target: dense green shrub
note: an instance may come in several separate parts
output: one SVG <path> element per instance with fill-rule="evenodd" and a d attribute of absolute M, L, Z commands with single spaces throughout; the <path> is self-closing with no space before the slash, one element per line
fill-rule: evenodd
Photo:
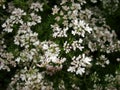
<path fill-rule="evenodd" d="M 119 18 L 120 13 L 119 12 L 120 6 L 118 0 L 60 0 L 62 1 L 56 0 L 17 0 L 7 1 L 1 0 L 0 3 L 0 65 L 0 90 L 62 90 L 120 90 L 120 49 L 119 24 L 117 18 Z"/>

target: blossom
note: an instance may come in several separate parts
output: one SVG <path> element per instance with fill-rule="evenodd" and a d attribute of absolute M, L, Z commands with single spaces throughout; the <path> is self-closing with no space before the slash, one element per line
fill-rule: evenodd
<path fill-rule="evenodd" d="M 97 3 L 97 0 L 89 0 L 93 3 Z"/>
<path fill-rule="evenodd" d="M 66 40 L 63 46 L 64 49 L 66 53 L 69 53 L 71 51 L 72 47 L 71 45 L 70 47 L 70 45 Z"/>
<path fill-rule="evenodd" d="M 58 5 L 55 5 L 52 9 L 53 12 L 52 13 L 53 15 L 57 14 L 60 9 L 56 6 Z"/>
<path fill-rule="evenodd" d="M 2 26 L 4 29 L 3 30 L 7 32 L 8 32 L 8 33 L 13 31 L 13 25 L 15 24 L 19 24 L 17 23 L 23 24 L 23 19 L 22 21 L 21 17 L 27 14 L 23 11 L 23 10 L 19 8 L 15 8 L 12 12 L 12 16 L 11 14 L 10 18 L 7 19 L 5 23 L 4 22 Z"/>
<path fill-rule="evenodd" d="M 76 70 L 76 74 L 80 74 L 81 76 L 84 72 L 85 74 L 85 68 L 79 67 L 77 71 Z"/>
<path fill-rule="evenodd" d="M 109 59 L 106 59 L 108 58 L 104 55 L 100 55 L 99 59 L 98 57 L 97 60 L 96 65 L 102 65 L 100 66 L 105 67 L 105 65 L 109 65 L 110 63 Z"/>
<path fill-rule="evenodd" d="M 51 25 L 53 29 L 53 33 L 54 31 L 53 36 L 54 37 L 56 38 L 57 37 L 67 37 L 67 35 L 68 27 L 62 28 L 64 29 L 60 28 L 56 23 L 55 25 Z"/>
<path fill-rule="evenodd" d="M 11 17 L 10 15 L 10 19 L 14 22 L 11 23 L 16 24 L 20 24 L 18 23 L 23 24 L 23 20 L 22 19 L 12 15 Z"/>
<path fill-rule="evenodd" d="M 19 8 L 15 8 L 12 13 L 12 15 L 19 18 L 20 20 L 21 16 L 26 15 L 26 14 L 23 10 Z"/>
<path fill-rule="evenodd" d="M 43 3 L 35 2 L 36 3 L 32 3 L 30 9 L 32 9 L 36 11 L 37 13 L 40 9 L 40 11 L 43 11 Z"/>
<path fill-rule="evenodd" d="M 36 25 L 37 23 L 41 23 L 41 17 L 35 14 L 36 13 L 32 13 L 30 14 L 32 22 L 31 23 L 32 25 Z"/>
<path fill-rule="evenodd" d="M 45 42 L 41 42 L 41 47 L 44 52 L 45 53 L 41 56 L 40 57 L 40 61 L 39 62 L 41 63 L 36 65 L 40 67 L 45 67 L 47 71 L 47 73 L 48 73 L 51 75 L 57 71 L 61 70 L 62 69 L 62 65 L 66 60 L 66 58 L 59 57 L 60 50 L 58 46 L 58 45 L 51 41 L 43 41 Z M 51 73 L 49 71 L 50 67 L 52 69 L 51 71 L 50 69 Z M 49 66 L 49 69 L 48 68 Z"/>
<path fill-rule="evenodd" d="M 12 12 L 12 16 L 11 14 L 10 18 L 13 22 L 13 24 L 16 24 L 21 23 L 22 25 L 23 22 L 21 18 L 21 17 L 26 15 L 26 12 L 23 12 L 25 11 L 19 8 L 15 8 Z"/>
<path fill-rule="evenodd" d="M 86 0 L 78 0 L 82 6 L 83 5 L 86 4 Z"/>
<path fill-rule="evenodd" d="M 92 30 L 93 29 L 89 27 L 88 24 L 87 24 L 82 20 L 76 19 L 72 21 L 73 23 L 73 27 L 72 34 L 74 35 L 78 34 L 76 35 L 81 35 L 83 38 L 85 36 L 85 32 L 86 30 L 89 34 Z"/>
<path fill-rule="evenodd" d="M 12 52 L 7 52 L 6 47 L 7 46 L 3 44 L 6 44 L 4 43 L 4 39 L 0 39 L 1 40 L 0 45 L 0 70 L 5 70 L 10 71 L 11 70 L 10 66 L 15 67 L 16 67 L 16 62 L 14 60 L 14 56 Z"/>
<path fill-rule="evenodd" d="M 84 47 L 84 46 L 81 45 L 82 41 L 82 39 L 78 39 L 80 40 L 73 41 L 72 45 L 71 45 L 74 51 L 78 48 L 81 52 Z"/>
<path fill-rule="evenodd" d="M 75 72 L 77 74 L 83 75 L 81 74 L 85 73 L 85 68 L 89 65 L 91 65 L 90 60 L 91 62 L 91 58 L 89 57 L 85 57 L 85 54 L 81 54 L 83 55 L 80 55 L 77 57 L 74 56 L 72 59 L 71 65 L 68 69 L 67 71 L 70 72 Z"/>
<path fill-rule="evenodd" d="M 1 26 L 5 29 L 2 30 L 8 32 L 8 33 L 13 31 L 13 27 L 12 29 L 13 24 L 11 23 L 10 19 L 5 20 L 7 21 Z"/>
<path fill-rule="evenodd" d="M 84 46 L 82 46 L 82 41 L 84 40 L 80 39 L 75 41 L 73 41 L 70 45 L 66 40 L 63 46 L 64 49 L 66 53 L 68 53 L 73 50 L 74 51 L 76 51 L 78 48 L 81 52 L 84 48 Z"/>

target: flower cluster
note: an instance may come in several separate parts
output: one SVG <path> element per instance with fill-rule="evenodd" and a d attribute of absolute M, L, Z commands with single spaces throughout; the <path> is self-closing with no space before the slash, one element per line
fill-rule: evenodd
<path fill-rule="evenodd" d="M 79 15 L 81 11 L 81 5 L 77 3 L 74 2 L 74 0 L 73 1 L 73 2 L 71 6 L 67 6 L 65 3 L 71 3 L 69 2 L 67 1 L 63 3 L 62 1 L 61 4 L 64 4 L 59 8 L 59 7 L 55 5 L 53 9 L 52 8 L 53 12 L 52 14 L 56 16 L 55 20 L 57 21 L 55 22 L 61 22 L 62 19 L 62 25 L 59 25 L 56 23 L 53 25 L 50 26 L 53 28 L 53 37 L 68 37 L 67 32 L 70 31 L 73 36 L 76 35 L 82 36 L 83 37 L 85 36 L 85 32 L 86 32 L 90 33 L 92 31 L 92 27 L 91 29 L 88 24 L 83 20 L 79 17 Z M 81 1 L 80 3 L 82 3 Z"/>
<path fill-rule="evenodd" d="M 81 74 L 85 73 L 85 67 L 86 67 L 92 63 L 90 63 L 91 59 L 92 58 L 87 57 L 86 58 L 84 53 L 83 55 L 79 55 L 78 57 L 73 56 L 75 57 L 72 58 L 73 62 L 72 60 L 71 65 L 68 69 L 68 71 L 72 72 L 76 72 L 76 74 L 78 74 L 83 75 Z"/>
<path fill-rule="evenodd" d="M 91 62 L 90 61 L 93 59 L 87 59 L 85 58 L 89 58 L 85 55 L 93 56 L 91 57 L 96 59 L 95 63 L 95 65 L 100 65 L 101 67 L 105 67 L 105 66 L 110 64 L 110 61 L 106 55 L 114 52 L 119 52 L 120 50 L 120 41 L 116 39 L 118 38 L 117 37 L 114 31 L 110 30 L 110 28 L 106 23 L 105 19 L 103 18 L 101 13 L 100 13 L 100 9 L 96 8 L 98 7 L 93 7 L 88 9 L 86 8 L 82 8 L 83 4 L 82 5 L 80 1 L 76 1 L 72 0 L 70 1 L 62 1 L 60 4 L 60 6 L 56 5 L 52 8 L 53 12 L 52 13 L 55 17 L 55 21 L 56 21 L 54 25 L 51 25 L 51 26 L 53 30 L 53 37 L 57 40 L 61 38 L 63 38 L 62 44 L 63 49 L 65 52 L 65 53 L 69 55 L 70 54 L 70 58 L 72 59 L 71 65 L 68 69 L 69 72 L 74 72 L 81 75 L 84 73 L 85 73 L 85 67 L 89 66 Z M 89 62 L 89 64 L 87 63 L 84 67 L 84 60 L 87 62 Z M 90 53 L 94 53 L 97 51 L 99 52 L 94 55 Z M 85 59 L 82 59 L 79 57 L 83 57 L 81 56 L 83 55 Z M 95 0 L 91 2 L 98 3 Z M 76 52 L 79 52 L 79 54 L 76 55 Z M 100 55 L 96 57 L 97 54 Z M 99 13 L 97 13 L 98 11 Z M 73 53 L 71 54 L 69 53 Z M 76 56 L 78 55 L 78 57 Z M 83 63 L 81 63 L 82 61 Z M 61 45 L 61 42 L 60 43 Z"/>
<path fill-rule="evenodd" d="M 38 38 L 38 33 L 34 31 L 33 31 L 32 27 L 36 27 L 34 26 L 41 23 L 41 16 L 39 16 L 35 13 L 33 12 L 36 11 L 38 9 L 42 10 L 42 7 L 39 7 L 40 4 L 38 3 L 33 3 L 30 9 L 33 9 L 32 13 L 27 13 L 20 9 L 19 8 L 14 10 L 12 13 L 12 14 L 9 19 L 10 20 L 12 24 L 11 24 L 12 26 L 17 25 L 18 27 L 18 29 L 16 34 L 14 37 L 14 44 L 16 45 L 20 48 L 22 48 L 14 60 L 17 63 L 18 67 L 23 67 L 23 69 L 22 69 L 15 74 L 14 78 L 12 78 L 12 82 L 10 83 L 8 88 L 14 88 L 14 85 L 16 85 L 15 89 L 20 89 L 24 90 L 29 89 L 35 90 L 33 89 L 40 89 L 44 90 L 49 88 L 53 88 L 51 86 L 45 85 L 43 85 L 48 83 L 43 80 L 44 76 L 42 73 L 47 73 L 48 75 L 52 75 L 58 71 L 62 70 L 63 65 L 62 65 L 66 60 L 66 58 L 63 58 L 59 56 L 60 52 L 59 46 L 53 42 L 51 41 L 40 41 Z M 12 34 L 13 30 L 12 28 L 11 31 L 8 29 L 5 28 L 7 28 L 6 24 L 7 20 L 2 26 L 4 29 L 3 31 L 6 31 L 7 33 L 11 32 Z M 46 70 L 47 71 L 40 72 L 36 69 L 38 68 L 45 68 Z M 26 22 L 22 16 L 22 15 L 26 16 L 27 14 L 29 17 L 27 21 Z M 17 82 L 21 81 L 22 80 L 21 84 Z M 16 17 L 14 19 L 14 21 L 12 17 Z M 9 22 L 8 22 L 9 24 L 11 23 Z M 3 66 L 0 67 L 3 68 Z M 33 85 L 36 84 L 36 86 Z M 13 27 L 8 27 L 11 28 Z M 40 76 L 41 74 L 41 78 Z M 34 79 L 34 83 L 33 81 Z M 31 86 L 32 85 L 34 86 Z"/>
<path fill-rule="evenodd" d="M 117 36 L 115 32 L 116 31 L 111 30 L 111 29 L 106 23 L 105 18 L 100 17 L 103 16 L 101 14 L 100 12 L 100 15 L 102 16 L 97 16 L 99 15 L 97 14 L 99 13 L 95 13 L 92 15 L 88 18 L 85 19 L 90 23 L 90 25 L 93 29 L 93 31 L 84 38 L 83 42 L 86 47 L 87 45 L 88 50 L 86 51 L 91 52 L 93 53 L 97 51 L 99 53 L 96 53 L 97 57 L 97 59 L 96 56 L 94 57 L 94 55 L 92 56 L 98 60 L 96 62 L 97 64 L 95 65 L 100 65 L 103 67 L 110 64 L 110 62 L 109 58 L 105 55 L 108 54 L 116 52 L 120 52 L 120 42 L 118 39 L 117 41 Z M 93 10 L 93 12 L 91 11 L 93 14 L 94 10 L 96 11 L 101 12 L 97 9 L 99 8 L 91 8 L 90 10 Z M 99 17 L 98 18 L 92 18 L 93 16 L 94 15 Z M 90 15 L 89 12 L 86 12 L 86 16 Z M 102 62 L 101 59 L 101 55 L 102 57 Z M 116 60 L 117 62 L 117 58 L 115 58 Z M 119 59 L 119 56 L 118 57 Z M 100 63 L 101 61 L 101 64 Z"/>
<path fill-rule="evenodd" d="M 56 44 L 50 41 L 43 41 L 45 42 L 41 42 L 42 49 L 44 53 L 43 57 L 42 55 L 39 62 L 41 63 L 37 66 L 41 67 L 45 67 L 47 71 L 47 73 L 52 75 L 53 74 L 57 71 L 61 70 L 63 66 L 62 65 L 66 60 L 66 58 L 61 58 L 59 57 L 60 51 L 59 46 Z"/>
<path fill-rule="evenodd" d="M 1 43 L 0 41 L 0 70 L 5 70 L 10 71 L 10 67 L 13 66 L 11 67 L 16 67 L 16 62 L 14 61 L 14 57 L 12 53 L 10 52 L 8 52 L 4 49 L 6 49 L 6 45 L 4 43 L 4 39 L 0 39 Z"/>
<path fill-rule="evenodd" d="M 86 34 L 90 34 L 92 30 L 92 29 L 86 21 L 85 22 L 83 18 L 81 18 L 80 14 L 82 11 L 82 5 L 84 5 L 85 1 L 84 0 L 82 1 L 81 0 L 76 2 L 74 0 L 68 1 L 61 0 L 63 1 L 59 4 L 62 6 L 59 6 L 55 5 L 53 9 L 52 8 L 53 12 L 52 14 L 56 16 L 55 21 L 56 19 L 56 23 L 53 25 L 51 25 L 51 26 L 53 30 L 53 37 L 55 38 L 59 37 L 57 38 L 64 38 L 65 36 L 66 40 L 65 42 L 64 40 L 63 47 L 64 51 L 65 49 L 66 54 L 72 52 L 72 51 L 76 52 L 78 50 L 83 53 L 85 52 L 82 52 L 84 48 L 83 44 L 82 46 L 83 41 L 83 37 L 84 38 Z M 84 62 L 89 62 L 90 65 L 91 58 L 90 60 L 86 59 L 89 57 L 85 57 L 85 54 L 84 54 L 81 56 L 80 54 L 77 58 L 76 55 L 71 58 L 74 61 L 70 64 L 73 64 L 72 68 L 71 65 L 68 70 L 70 72 L 76 72 L 76 74 L 78 74 L 82 75 L 85 71 L 85 70 L 84 66 L 85 64 L 85 67 L 86 67 L 88 63 L 84 64 L 86 63 Z M 81 60 L 82 56 L 83 56 L 84 59 Z M 80 65 L 84 63 L 83 67 Z M 60 24 L 56 24 L 58 23 L 60 22 Z M 74 58 L 76 57 L 77 59 Z M 82 61 L 83 63 L 81 63 Z M 83 2 L 84 1 L 84 4 Z M 69 5 L 70 4 L 72 5 Z M 72 40 L 69 40 L 70 39 Z M 78 65 L 75 65 L 76 64 Z"/>
<path fill-rule="evenodd" d="M 66 53 L 69 53 L 71 50 L 76 51 L 78 48 L 81 52 L 84 48 L 85 47 L 81 45 L 83 41 L 82 39 L 78 39 L 80 40 L 73 41 L 71 44 L 66 41 L 65 40 L 64 46 L 63 46 Z"/>
<path fill-rule="evenodd" d="M 16 24 L 20 23 L 21 25 L 23 23 L 22 16 L 26 15 L 26 13 L 22 10 L 19 8 L 15 8 L 14 11 L 13 10 L 11 17 L 10 15 L 10 19 L 9 17 L 4 24 L 1 26 L 5 29 L 2 29 L 7 32 L 8 32 L 8 33 L 13 31 L 13 25 Z"/>
<path fill-rule="evenodd" d="M 35 2 L 36 3 L 32 3 L 30 9 L 31 9 L 37 12 L 39 11 L 43 11 L 43 6 L 44 4 L 43 3 Z"/>
<path fill-rule="evenodd" d="M 110 62 L 109 59 L 106 58 L 105 55 L 101 55 L 100 57 L 99 55 L 99 59 L 97 59 L 96 65 L 102 65 L 100 66 L 105 67 L 105 63 L 107 66 Z"/>
<path fill-rule="evenodd" d="M 39 71 L 33 67 L 33 68 L 28 69 L 26 66 L 25 68 L 20 71 L 17 73 L 15 75 L 12 79 L 12 80 L 7 89 L 10 90 L 17 89 L 18 90 L 22 89 L 20 90 L 53 90 L 52 86 L 52 82 L 46 82 L 44 79 L 44 72 L 40 72 L 39 74 Z M 13 86 L 16 85 L 16 87 Z"/>
<path fill-rule="evenodd" d="M 21 47 L 25 46 L 23 47 L 28 48 L 31 46 L 29 45 L 34 45 L 35 46 L 39 45 L 39 41 L 37 37 L 38 37 L 38 33 L 34 32 L 30 29 L 31 25 L 30 27 L 28 23 L 30 22 L 26 23 L 28 24 L 25 23 L 21 25 L 18 31 L 16 36 L 15 37 L 14 42 L 16 45 L 20 45 Z"/>

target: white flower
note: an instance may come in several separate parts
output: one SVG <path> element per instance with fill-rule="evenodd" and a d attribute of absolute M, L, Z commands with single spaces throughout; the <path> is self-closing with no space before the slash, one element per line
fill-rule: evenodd
<path fill-rule="evenodd" d="M 31 31 L 30 27 L 28 23 L 22 23 L 24 24 L 20 25 L 20 27 L 18 31 L 18 34 L 22 33 L 26 33 Z"/>
<path fill-rule="evenodd" d="M 85 23 L 85 21 L 77 19 L 76 19 L 72 21 L 73 25 L 73 27 L 72 34 L 75 35 L 79 35 L 83 37 L 85 36 L 86 30 L 89 34 L 92 30 L 93 29 L 89 27 L 88 24 Z"/>
<path fill-rule="evenodd" d="M 52 12 L 53 10 L 52 14 L 54 15 L 57 14 L 60 9 L 56 6 L 58 5 L 55 5 L 53 9 L 52 7 Z"/>
<path fill-rule="evenodd" d="M 40 11 L 43 11 L 43 3 L 35 2 L 37 3 L 32 3 L 30 9 L 32 9 L 36 11 L 37 13 L 40 9 Z"/>
<path fill-rule="evenodd" d="M 36 23 L 41 23 L 41 17 L 35 14 L 36 13 L 31 13 L 30 15 L 32 20 L 31 24 L 34 25 L 38 24 Z"/>
<path fill-rule="evenodd" d="M 34 46 L 38 46 L 40 43 L 39 39 L 38 41 L 34 42 L 33 44 Z"/>
<path fill-rule="evenodd" d="M 71 67 L 71 66 L 66 70 L 69 72 L 75 72 L 76 71 L 75 67 Z"/>
<path fill-rule="evenodd" d="M 14 25 L 7 23 L 5 23 L 1 26 L 5 28 L 2 30 L 7 32 L 8 32 L 8 33 L 13 31 L 13 30 L 12 26 Z"/>
<path fill-rule="evenodd" d="M 93 3 L 97 3 L 97 0 L 89 0 Z"/>
<path fill-rule="evenodd" d="M 62 9 L 66 11 L 70 10 L 69 9 L 69 7 L 67 6 L 62 6 Z"/>
<path fill-rule="evenodd" d="M 115 59 L 119 62 L 120 62 L 120 58 Z"/>
<path fill-rule="evenodd" d="M 18 63 L 19 63 L 21 58 L 19 57 L 14 60 Z"/>
<path fill-rule="evenodd" d="M 98 57 L 97 60 L 96 65 L 101 65 L 99 66 L 105 67 L 105 64 L 108 65 L 110 64 L 110 62 L 108 58 L 104 55 L 100 55 L 99 59 Z"/>
<path fill-rule="evenodd" d="M 74 61 L 71 62 L 71 66 L 69 67 L 67 71 L 70 72 L 75 72 L 77 74 L 83 75 L 81 74 L 85 73 L 85 68 L 89 65 L 91 65 L 90 60 L 91 62 L 91 58 L 87 57 L 85 57 L 85 54 L 81 54 L 83 55 L 80 55 L 77 57 L 74 56 L 72 59 Z"/>
<path fill-rule="evenodd" d="M 90 63 L 91 59 L 92 58 L 87 57 L 86 58 L 84 53 L 82 56 L 82 59 L 83 63 L 87 64 L 88 65 L 92 64 Z"/>
<path fill-rule="evenodd" d="M 56 23 L 55 25 L 51 25 L 51 26 L 53 29 L 53 37 L 56 37 L 54 38 L 59 37 L 67 37 L 67 34 L 66 34 L 68 30 L 68 27 L 62 28 L 64 29 L 60 28 Z"/>
<path fill-rule="evenodd" d="M 72 42 L 72 47 L 74 51 L 78 48 L 81 52 L 82 51 L 84 47 L 81 45 L 81 44 L 83 40 L 81 39 L 77 40 Z"/>
<path fill-rule="evenodd" d="M 63 46 L 64 49 L 66 53 L 69 53 L 71 51 L 72 47 L 71 45 L 70 47 L 70 45 L 66 40 Z"/>
<path fill-rule="evenodd" d="M 78 74 L 83 75 L 81 74 L 85 73 L 85 68 L 79 67 L 76 72 L 76 74 Z"/>
<path fill-rule="evenodd" d="M 20 18 L 24 15 L 26 15 L 26 13 L 22 10 L 19 8 L 15 8 L 12 13 L 12 14 L 9 19 L 5 20 L 7 21 L 1 26 L 4 28 L 4 31 L 8 32 L 8 33 L 13 31 L 13 25 L 15 24 L 19 24 L 17 23 L 23 24 L 23 20 Z"/>
<path fill-rule="evenodd" d="M 44 44 L 43 47 L 44 50 L 47 50 L 48 49 L 48 45 Z"/>
<path fill-rule="evenodd" d="M 4 64 L 1 60 L 0 62 L 0 70 L 4 68 L 5 65 Z"/>
<path fill-rule="evenodd" d="M 55 56 L 50 56 L 49 60 L 50 58 L 53 63 L 57 63 L 58 60 L 57 55 L 53 55 Z"/>
<path fill-rule="evenodd" d="M 78 0 L 80 3 L 82 5 L 86 3 L 86 0 Z"/>
<path fill-rule="evenodd" d="M 85 30 L 89 33 L 91 33 L 92 29 L 92 27 L 91 29 L 88 25 L 88 23 L 85 28 Z"/>
<path fill-rule="evenodd" d="M 26 15 L 26 13 L 22 10 L 19 8 L 15 8 L 13 12 L 12 11 L 12 15 L 19 18 L 20 20 L 21 16 Z"/>
<path fill-rule="evenodd" d="M 7 32 L 8 32 L 8 33 L 13 31 L 13 27 L 12 29 L 13 26 L 12 21 L 9 19 L 7 19 L 5 23 L 4 22 L 2 26 L 4 29 L 2 30 Z"/>
<path fill-rule="evenodd" d="M 26 75 L 25 74 L 21 74 L 20 77 L 22 81 L 25 81 L 26 79 Z"/>

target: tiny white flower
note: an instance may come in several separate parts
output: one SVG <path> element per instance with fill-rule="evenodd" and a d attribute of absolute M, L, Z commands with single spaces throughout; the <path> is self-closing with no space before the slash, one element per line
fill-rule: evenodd
<path fill-rule="evenodd" d="M 17 59 L 14 60 L 18 63 L 19 63 L 21 59 L 19 56 Z"/>
<path fill-rule="evenodd" d="M 37 2 L 36 3 L 32 3 L 30 9 L 32 9 L 36 11 L 37 13 L 40 9 L 40 11 L 43 11 L 43 5 L 45 4 Z"/>
<path fill-rule="evenodd" d="M 31 16 L 32 22 L 30 22 L 34 24 L 32 25 L 36 25 L 37 23 L 41 23 L 41 17 L 35 14 L 36 13 L 32 13 L 30 14 Z"/>
<path fill-rule="evenodd" d="M 36 46 L 40 44 L 39 40 L 35 42 L 32 44 Z"/>
<path fill-rule="evenodd" d="M 48 49 L 48 45 L 44 44 L 43 47 L 44 50 L 47 50 Z"/>
<path fill-rule="evenodd" d="M 12 11 L 12 15 L 18 17 L 20 20 L 21 16 L 26 15 L 26 14 L 23 10 L 19 8 L 15 8 L 13 12 Z"/>
<path fill-rule="evenodd" d="M 60 9 L 56 6 L 58 5 L 55 5 L 53 9 L 52 7 L 52 12 L 53 10 L 52 14 L 54 15 L 57 14 Z"/>
<path fill-rule="evenodd" d="M 97 3 L 97 0 L 89 0 L 93 3 Z"/>
<path fill-rule="evenodd" d="M 85 73 L 85 68 L 79 67 L 76 72 L 76 74 L 78 74 L 83 75 L 81 74 Z"/>
<path fill-rule="evenodd" d="M 70 67 L 66 70 L 69 72 L 75 72 L 76 71 L 74 67 Z"/>

